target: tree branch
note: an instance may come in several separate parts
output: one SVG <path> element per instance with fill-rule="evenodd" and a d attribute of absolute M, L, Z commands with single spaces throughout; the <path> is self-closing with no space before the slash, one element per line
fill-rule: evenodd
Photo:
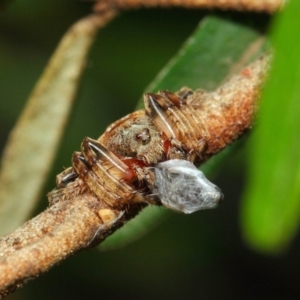
<path fill-rule="evenodd" d="M 282 7 L 285 1 L 283 0 L 216 0 L 146 0 L 98 0 L 95 5 L 94 8 L 95 11 L 101 11 L 105 10 L 109 7 L 113 7 L 123 9 L 135 9 L 145 7 L 178 7 L 191 8 L 214 9 L 218 9 L 227 10 L 231 9 L 239 11 L 249 11 L 264 12 L 273 13 Z"/>
<path fill-rule="evenodd" d="M 69 200 L 62 199 L 12 233 L 0 239 L 0 298 L 19 287 L 31 279 L 36 277 L 67 257 L 89 246 L 99 243 L 136 215 L 147 204 L 131 205 L 125 210 L 111 210 L 102 199 L 98 199 L 87 190 Z M 257 101 L 261 85 L 265 77 L 269 63 L 269 57 L 263 57 L 246 68 L 223 85 L 214 92 L 207 93 L 202 91 L 196 91 L 187 101 L 197 110 L 209 133 L 208 146 L 202 157 L 206 159 L 218 152 L 240 136 L 251 127 L 251 123 L 257 106 Z M 74 188 L 71 183 L 65 189 Z M 73 184 L 78 184 L 78 180 Z"/>
<path fill-rule="evenodd" d="M 252 121 L 258 106 L 257 100 L 259 97 L 261 85 L 269 67 L 271 57 L 266 55 L 242 70 L 239 74 L 234 76 L 215 91 L 210 93 L 197 93 L 188 100 L 189 104 L 196 108 L 209 133 L 209 137 L 207 141 L 207 148 L 202 158 L 206 160 L 227 146 L 252 127 Z"/>
<path fill-rule="evenodd" d="M 106 236 L 113 232 L 138 213 L 140 207 L 136 207 L 127 212 L 123 211 L 113 211 L 104 207 L 101 202 L 91 194 L 87 192 L 69 201 L 62 201 L 52 206 L 32 220 L 28 222 L 10 235 L 1 239 L 0 246 L 2 259 L 0 265 L 0 297 L 5 295 L 10 292 L 19 287 L 29 280 L 48 270 L 53 265 L 80 250 L 90 245 L 94 239 L 104 240 Z"/>

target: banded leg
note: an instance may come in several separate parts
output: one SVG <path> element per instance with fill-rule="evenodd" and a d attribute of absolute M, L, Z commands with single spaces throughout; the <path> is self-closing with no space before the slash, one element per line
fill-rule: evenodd
<path fill-rule="evenodd" d="M 74 181 L 78 178 L 78 174 L 76 173 L 72 167 L 70 167 L 66 169 L 61 173 L 56 176 L 56 183 L 58 188 L 63 188 L 67 186 L 70 183 Z"/>
<path fill-rule="evenodd" d="M 48 204 L 53 205 L 59 201 L 63 201 L 68 200 L 73 198 L 71 197 L 84 193 L 87 189 L 87 187 L 85 183 L 79 178 L 78 179 L 79 176 L 74 169 L 75 168 L 70 167 L 66 169 L 61 173 L 56 176 L 57 189 L 54 190 L 47 194 L 50 203 Z"/>
<path fill-rule="evenodd" d="M 73 166 L 75 170 L 88 186 L 97 196 L 100 199 L 106 202 L 109 206 L 113 207 L 120 206 L 124 204 L 129 204 L 129 202 L 142 202 L 143 198 L 133 187 L 130 183 L 134 179 L 135 175 L 134 171 L 132 170 L 110 151 L 97 141 L 85 137 L 81 147 L 82 153 L 75 153 L 73 156 Z"/>
<path fill-rule="evenodd" d="M 208 135 L 206 130 L 201 120 L 196 113 L 182 98 L 175 94 L 165 91 L 163 91 L 157 94 L 145 94 L 144 100 L 147 113 L 153 120 L 156 126 L 162 130 L 171 141 L 172 145 L 178 148 L 184 148 L 185 151 L 189 160 L 194 160 L 196 153 L 199 157 L 205 146 Z M 171 153 L 168 158 L 177 158 Z"/>

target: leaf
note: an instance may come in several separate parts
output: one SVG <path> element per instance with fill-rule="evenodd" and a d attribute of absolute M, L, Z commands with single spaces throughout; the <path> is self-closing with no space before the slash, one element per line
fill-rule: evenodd
<path fill-rule="evenodd" d="M 262 36 L 257 32 L 255 28 L 247 26 L 252 20 L 244 17 L 242 22 L 228 15 L 226 18 L 219 16 L 210 16 L 201 21 L 198 27 L 179 51 L 178 53 L 158 75 L 145 91 L 150 92 L 155 92 L 161 89 L 166 89 L 172 91 L 179 90 L 182 86 L 187 86 L 193 89 L 202 88 L 213 90 L 227 77 L 235 70 L 242 67 L 252 58 L 260 53 L 263 42 Z M 153 208 L 151 207 L 144 210 L 142 214 L 129 222 L 128 227 L 127 225 L 116 232 L 100 245 L 99 249 L 109 249 L 118 247 L 136 239 L 143 234 L 153 228 L 153 223 L 157 224 L 161 218 L 170 212 L 163 208 Z M 206 174 L 211 174 L 227 151 L 211 162 L 202 168 Z M 143 103 L 141 99 L 138 105 L 139 108 L 143 108 Z"/>
<path fill-rule="evenodd" d="M 35 206 L 48 172 L 51 167 L 57 148 L 67 121 L 68 116 L 74 100 L 90 47 L 98 28 L 113 15 L 109 13 L 102 18 L 92 15 L 76 23 L 67 33 L 62 40 L 33 91 L 24 110 L 10 136 L 3 155 L 0 177 L 0 236 L 10 232 L 24 221 Z"/>
<path fill-rule="evenodd" d="M 249 179 L 242 208 L 242 220 L 245 237 L 248 243 L 254 248 L 261 252 L 270 253 L 277 253 L 285 249 L 298 230 L 300 213 L 300 133 L 300 107 L 299 103 L 300 97 L 300 62 L 299 58 L 300 46 L 297 39 L 300 29 L 300 24 L 298 20 L 300 13 L 300 1 L 290 1 L 284 10 L 275 19 L 272 27 L 271 38 L 275 51 L 275 55 L 272 70 L 261 100 L 261 110 L 259 114 L 259 122 L 251 142 L 252 146 L 249 161 Z"/>

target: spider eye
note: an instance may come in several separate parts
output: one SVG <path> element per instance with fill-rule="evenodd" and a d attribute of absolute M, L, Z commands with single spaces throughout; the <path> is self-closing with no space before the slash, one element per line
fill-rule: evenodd
<path fill-rule="evenodd" d="M 143 130 L 138 133 L 137 133 L 135 137 L 137 141 L 141 143 L 143 145 L 145 145 L 149 143 L 151 139 L 151 136 L 148 128 L 144 128 Z"/>

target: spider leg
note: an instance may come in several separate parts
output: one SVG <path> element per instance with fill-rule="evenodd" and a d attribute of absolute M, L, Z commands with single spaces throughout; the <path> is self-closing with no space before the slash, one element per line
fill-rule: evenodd
<path fill-rule="evenodd" d="M 97 141 L 93 140 L 89 138 L 85 138 L 81 147 L 82 153 L 75 153 L 73 156 L 73 167 L 78 174 L 85 182 L 92 191 L 96 194 L 98 198 L 103 200 L 111 207 L 121 206 L 130 202 L 139 202 L 143 201 L 143 197 L 136 193 L 133 186 L 131 186 L 130 182 L 135 175 L 132 170 L 110 151 Z"/>
<path fill-rule="evenodd" d="M 200 117 L 199 116 L 191 106 L 186 103 L 187 102 L 177 95 L 168 91 L 162 91 L 161 93 L 164 97 L 168 99 L 181 110 L 181 111 L 191 125 L 194 130 L 196 135 L 199 139 L 208 137 L 208 133 Z"/>
<path fill-rule="evenodd" d="M 116 201 L 120 200 L 118 194 L 108 188 L 106 182 L 110 180 L 105 180 L 105 176 L 98 177 L 93 171 L 87 163 L 81 153 L 74 153 L 72 159 L 73 167 L 89 188 L 98 198 L 105 201 L 111 207 L 115 206 Z"/>
<path fill-rule="evenodd" d="M 201 154 L 206 145 L 206 142 L 209 136 L 208 132 L 205 127 L 200 117 L 191 106 L 186 103 L 182 98 L 175 94 L 167 91 L 162 91 L 159 93 L 165 97 L 165 98 L 169 100 L 178 107 L 184 116 L 186 122 L 190 124 L 193 132 L 190 136 L 184 135 L 190 137 L 192 136 L 192 140 L 187 140 L 187 146 L 190 150 L 188 156 L 189 156 L 196 152 L 199 157 L 201 157 Z"/>
<path fill-rule="evenodd" d="M 187 87 L 184 87 L 182 88 L 178 91 L 176 93 L 178 96 L 185 100 L 187 100 L 187 99 L 189 96 L 194 94 L 193 90 L 191 90 L 191 89 Z"/>
<path fill-rule="evenodd" d="M 172 138 L 176 139 L 177 137 L 177 133 L 174 129 L 173 122 L 170 122 L 167 112 L 161 105 L 159 100 L 163 100 L 163 97 L 157 94 L 148 93 L 144 95 L 144 99 L 145 107 L 147 113 L 152 119 L 155 125 L 159 128 L 166 134 L 168 138 Z"/>
<path fill-rule="evenodd" d="M 78 176 L 78 175 L 74 170 L 72 167 L 70 167 L 66 169 L 61 173 L 56 176 L 56 183 L 58 188 L 62 188 L 66 187 L 69 183 L 73 182 Z"/>
<path fill-rule="evenodd" d="M 100 161 L 99 168 L 109 176 L 112 180 L 116 180 L 116 178 L 122 178 L 129 181 L 132 180 L 135 175 L 129 167 L 120 159 L 98 141 L 92 139 L 87 137 L 83 141 L 81 147 L 82 152 L 85 159 L 90 166 L 97 165 Z"/>
<path fill-rule="evenodd" d="M 148 114 L 153 120 L 154 124 L 162 130 L 171 141 L 173 145 L 179 149 L 182 148 L 185 150 L 186 156 L 189 160 L 194 160 L 196 154 L 200 156 L 202 151 L 205 147 L 206 141 L 208 135 L 200 119 L 195 112 L 182 98 L 175 94 L 165 91 L 163 91 L 157 94 L 153 94 L 149 93 L 144 96 L 145 107 Z M 176 158 L 172 153 L 168 158 Z"/>

